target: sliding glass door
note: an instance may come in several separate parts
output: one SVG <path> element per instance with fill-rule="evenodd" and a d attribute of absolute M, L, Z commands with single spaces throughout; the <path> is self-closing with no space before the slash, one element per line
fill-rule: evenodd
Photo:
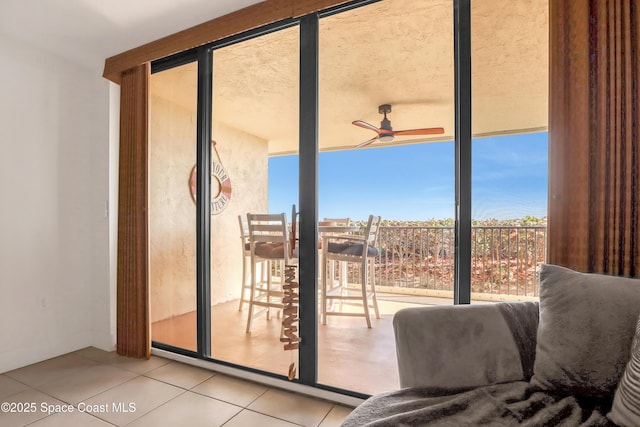
<path fill-rule="evenodd" d="M 399 387 L 392 322 L 394 313 L 402 308 L 453 303 L 454 269 L 454 109 L 453 7 L 450 2 L 423 0 L 408 2 L 404 0 L 386 0 L 320 18 L 319 28 L 320 52 L 319 173 L 318 216 L 321 221 L 347 220 L 358 229 L 347 232 L 358 235 L 365 231 L 369 215 L 381 216 L 381 223 L 368 262 L 368 274 L 363 275 L 361 262 L 321 260 L 320 271 L 326 262 L 327 276 L 320 275 L 322 313 L 318 327 L 318 381 L 325 385 L 372 394 Z M 329 242 L 328 257 L 343 246 L 339 237 L 326 232 L 321 243 Z M 368 307 L 371 328 L 366 321 Z"/>
<path fill-rule="evenodd" d="M 515 32 L 527 18 L 516 4 L 482 5 L 472 11 L 469 0 L 387 0 L 356 2 L 237 35 L 193 50 L 173 67 L 169 58 L 152 77 L 150 182 L 151 288 L 154 343 L 196 357 L 285 379 L 291 362 L 299 363 L 292 380 L 308 385 L 363 396 L 398 387 L 392 324 L 393 313 L 402 308 L 468 302 L 472 292 L 486 292 L 487 280 L 477 285 L 478 274 L 488 274 L 488 264 L 478 264 L 476 255 L 487 245 L 486 253 L 496 253 L 487 233 L 480 236 L 473 220 L 500 216 L 500 206 L 514 207 L 513 191 L 499 193 L 495 176 L 504 171 L 502 183 L 518 176 L 513 158 L 530 154 L 531 140 L 518 152 L 497 135 L 545 131 L 544 111 L 536 109 L 542 98 L 522 99 L 528 92 L 511 93 L 529 84 L 518 65 L 529 45 Z M 246 214 L 283 214 L 300 286 L 300 349 L 287 352 L 281 340 L 283 313 L 280 299 L 268 300 L 269 310 L 254 301 L 267 296 L 266 289 L 282 290 L 284 275 L 279 249 L 258 256 L 247 235 Z M 382 217 L 372 241 L 359 245 L 361 261 L 347 262 L 344 256 L 356 249 L 347 243 L 365 234 L 370 215 Z M 502 48 L 492 46 L 494 22 L 506 22 Z M 519 210 L 526 218 L 543 215 L 543 208 Z M 537 143 L 539 158 L 544 157 L 542 137 L 533 135 Z M 545 175 L 544 165 L 532 163 L 537 175 Z M 539 32 L 546 22 L 537 20 L 529 26 Z M 506 252 L 529 251 L 518 243 Z M 363 316 L 365 305 L 370 308 L 370 325 Z M 500 85 L 502 70 L 509 79 L 509 85 Z M 497 192 L 498 197 L 488 198 L 485 191 Z M 340 298 L 360 292 L 362 298 Z M 471 14 L 478 27 L 471 32 Z M 530 60 L 529 68 L 542 66 Z M 534 199 L 532 192 L 521 200 Z"/>
<path fill-rule="evenodd" d="M 472 177 L 473 181 L 472 216 L 473 221 L 471 290 L 473 302 L 537 300 L 539 293 L 536 273 L 539 264 L 546 260 L 546 235 L 548 155 L 548 3 L 544 1 L 530 1 L 526 4 L 505 0 L 497 0 L 490 2 L 472 2 L 472 77 L 473 107 L 472 115 L 473 143 Z"/>
<path fill-rule="evenodd" d="M 283 264 L 278 256 L 269 261 L 256 261 L 254 278 L 252 275 L 252 259 L 248 242 L 246 219 L 247 214 L 286 214 L 287 227 L 291 227 L 292 207 L 298 204 L 297 195 L 298 185 L 297 162 L 289 161 L 298 151 L 299 31 L 296 25 L 219 47 L 212 50 L 212 149 L 211 256 L 208 262 L 211 273 L 211 358 L 229 363 L 285 376 L 291 361 L 297 361 L 297 351 L 285 352 L 281 340 L 282 311 L 276 307 L 265 308 L 267 286 L 274 290 L 273 296 L 280 294 L 284 280 Z M 276 190 L 268 184 L 274 180 L 280 183 Z M 273 303 L 277 305 L 282 299 L 274 297 Z"/>
<path fill-rule="evenodd" d="M 151 327 L 152 341 L 191 351 L 197 351 L 196 328 L 196 215 L 195 202 L 190 186 L 190 177 L 195 169 L 196 158 L 197 62 L 193 62 L 152 74 L 150 81 L 149 199 L 149 272 Z"/>

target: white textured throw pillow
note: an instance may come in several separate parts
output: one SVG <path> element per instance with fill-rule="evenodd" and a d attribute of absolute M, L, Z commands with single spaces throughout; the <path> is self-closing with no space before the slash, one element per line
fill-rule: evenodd
<path fill-rule="evenodd" d="M 615 394 L 611 412 L 607 415 L 609 419 L 620 426 L 629 427 L 633 427 L 640 426 L 640 319 L 639 317 L 632 346 L 631 356 L 617 389 Z"/>

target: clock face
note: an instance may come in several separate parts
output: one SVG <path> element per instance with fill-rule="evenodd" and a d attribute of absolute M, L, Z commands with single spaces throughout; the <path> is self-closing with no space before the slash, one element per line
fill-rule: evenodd
<path fill-rule="evenodd" d="M 219 163 L 215 161 L 212 161 L 211 184 L 211 214 L 214 215 L 221 213 L 228 204 L 231 198 L 232 188 L 229 176 L 225 168 Z M 194 165 L 190 173 L 189 182 L 190 193 L 193 201 L 196 202 L 196 190 L 197 172 L 196 165 Z"/>

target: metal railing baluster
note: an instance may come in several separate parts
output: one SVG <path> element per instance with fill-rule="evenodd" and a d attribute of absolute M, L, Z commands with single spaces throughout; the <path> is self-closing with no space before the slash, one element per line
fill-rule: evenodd
<path fill-rule="evenodd" d="M 539 296 L 539 291 L 536 280 L 535 269 L 538 263 L 546 261 L 546 226 L 473 226 L 472 231 L 472 285 L 474 292 L 515 296 Z M 453 282 L 453 238 L 454 228 L 450 226 L 381 226 L 379 244 L 380 253 L 375 267 L 376 283 L 391 288 L 410 288 L 452 291 Z M 349 271 L 348 277 L 353 280 L 357 278 L 354 271 Z"/>

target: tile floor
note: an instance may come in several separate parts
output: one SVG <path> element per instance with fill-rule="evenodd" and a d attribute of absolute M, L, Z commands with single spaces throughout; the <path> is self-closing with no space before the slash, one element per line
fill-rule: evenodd
<path fill-rule="evenodd" d="M 155 356 L 148 360 L 139 360 L 122 357 L 114 353 L 90 347 L 2 374 L 0 378 L 0 427 L 23 426 L 43 427 L 48 426 L 130 426 L 135 427 L 154 426 L 220 426 L 231 427 L 254 426 L 268 427 L 301 426 L 339 426 L 351 408 L 250 382 Z"/>

